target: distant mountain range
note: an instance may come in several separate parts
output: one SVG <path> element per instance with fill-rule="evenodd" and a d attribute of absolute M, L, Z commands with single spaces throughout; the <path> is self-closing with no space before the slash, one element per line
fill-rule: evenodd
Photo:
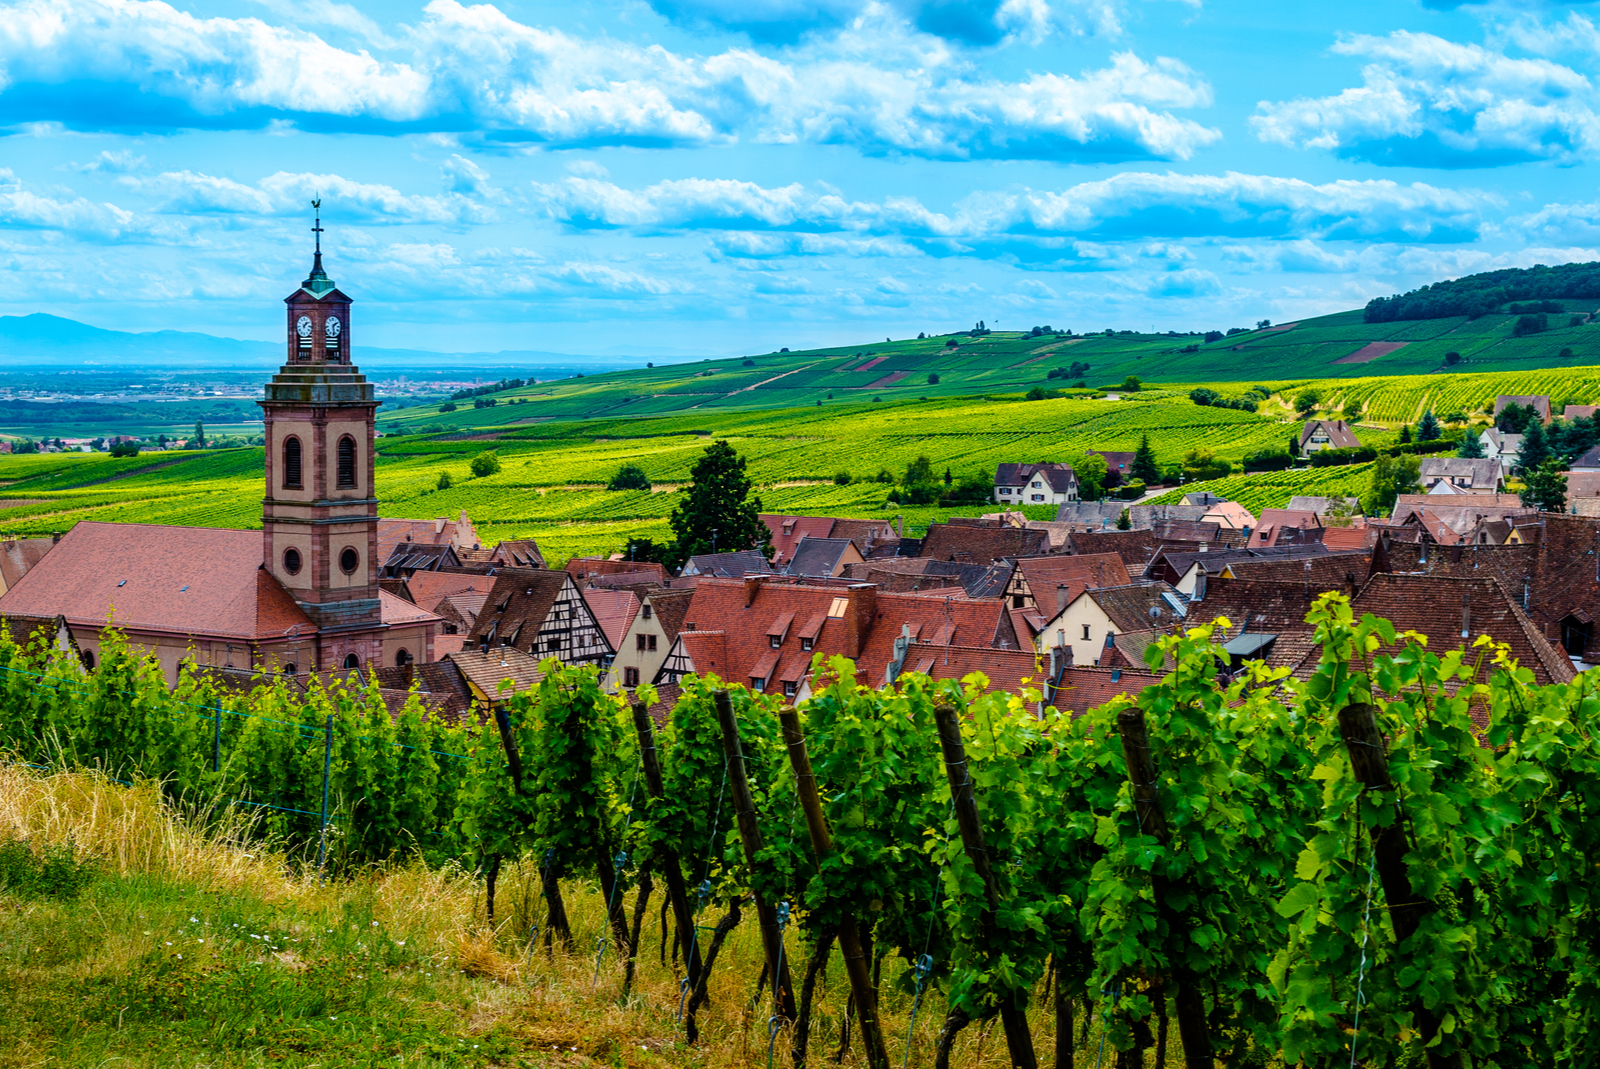
<path fill-rule="evenodd" d="M 276 366 L 282 362 L 283 346 L 279 343 L 234 339 L 193 332 L 167 330 L 137 333 L 105 329 L 49 314 L 37 313 L 24 316 L 0 316 L 0 358 L 12 366 L 140 365 L 174 367 Z M 445 352 L 358 346 L 357 360 L 364 365 L 402 365 L 437 368 L 451 366 L 517 368 L 546 372 L 599 371 L 641 366 L 649 359 L 668 363 L 712 354 L 653 350 L 630 354 L 614 350 L 603 357 L 528 350 L 489 352 Z"/>

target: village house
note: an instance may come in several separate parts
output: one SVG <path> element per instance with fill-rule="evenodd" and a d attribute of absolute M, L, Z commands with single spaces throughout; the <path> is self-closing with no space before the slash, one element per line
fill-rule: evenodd
<path fill-rule="evenodd" d="M 1055 647 L 1071 648 L 1073 665 L 1109 664 L 1108 652 L 1121 643 L 1126 647 L 1121 655 L 1131 665 L 1141 665 L 1142 650 L 1158 636 L 1169 633 L 1182 624 L 1188 614 L 1189 600 L 1165 582 L 1141 582 L 1118 587 L 1088 588 L 1051 616 L 1039 633 L 1036 648 L 1043 654 Z"/>
<path fill-rule="evenodd" d="M 850 539 L 862 557 L 893 555 L 900 538 L 900 532 L 893 521 L 769 514 L 761 514 L 760 518 L 771 532 L 770 543 L 774 550 L 770 563 L 774 569 L 782 569 L 789 564 L 800 541 L 806 538 Z"/>
<path fill-rule="evenodd" d="M 1298 452 L 1301 457 L 1308 457 L 1311 453 L 1327 449 L 1359 448 L 1361 444 L 1350 425 L 1343 420 L 1312 420 L 1304 423 L 1298 438 Z"/>
<path fill-rule="evenodd" d="M 205 665 L 297 673 L 432 660 L 441 618 L 380 587 L 379 522 L 373 478 L 375 397 L 373 387 L 351 362 L 350 301 L 326 274 L 318 246 L 310 275 L 286 300 L 286 362 L 267 385 L 261 402 L 266 449 L 262 531 L 81 521 L 0 598 L 0 615 L 65 616 L 89 667 L 98 661 L 102 627 L 122 629 L 132 646 L 157 657 L 171 683 L 186 658 Z"/>
<path fill-rule="evenodd" d="M 1497 460 L 1501 466 L 1503 476 L 1509 477 L 1517 464 L 1524 436 L 1520 434 L 1504 432 L 1495 427 L 1491 426 L 1478 435 L 1486 459 Z"/>
<path fill-rule="evenodd" d="M 650 591 L 644 595 L 629 627 L 616 645 L 616 653 L 606 678 L 606 689 L 631 691 L 643 683 L 650 683 L 655 679 L 681 629 L 694 590 L 662 590 Z"/>
<path fill-rule="evenodd" d="M 1078 500 L 1079 494 L 1077 477 L 1072 466 L 1063 463 L 1048 462 L 1031 464 L 1002 463 L 998 465 L 994 479 L 993 495 L 995 502 L 1009 506 L 1028 505 L 1059 505 Z"/>
<path fill-rule="evenodd" d="M 1495 398 L 1493 410 L 1493 416 L 1498 417 L 1505 408 L 1513 404 L 1526 408 L 1532 407 L 1543 424 L 1548 424 L 1551 419 L 1550 401 L 1548 395 L 1500 395 Z"/>
<path fill-rule="evenodd" d="M 615 652 L 604 630 L 573 578 L 567 572 L 521 568 L 505 568 L 498 573 L 464 646 L 488 652 L 503 646 L 519 649 L 539 659 L 554 657 L 566 664 L 590 664 L 605 667 Z"/>
<path fill-rule="evenodd" d="M 789 562 L 784 571 L 786 575 L 805 578 L 833 578 L 843 575 L 850 565 L 863 563 L 864 559 L 851 539 L 835 538 L 806 537 L 798 543 Z"/>
<path fill-rule="evenodd" d="M 1496 492 L 1504 488 L 1505 477 L 1500 461 L 1495 459 L 1472 459 L 1456 457 L 1429 457 L 1421 459 L 1419 476 L 1421 484 L 1427 493 L 1437 495 Z"/>
<path fill-rule="evenodd" d="M 765 555 L 757 549 L 703 554 L 689 557 L 680 571 L 680 576 L 686 577 L 701 576 L 724 578 L 738 578 L 748 574 L 770 574 L 774 571 Z"/>

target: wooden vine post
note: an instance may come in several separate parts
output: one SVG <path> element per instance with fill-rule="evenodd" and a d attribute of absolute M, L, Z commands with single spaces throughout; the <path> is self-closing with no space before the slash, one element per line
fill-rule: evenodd
<path fill-rule="evenodd" d="M 1123 709 L 1118 716 L 1119 730 L 1140 832 L 1155 838 L 1163 847 L 1170 843 L 1170 830 L 1161 806 L 1143 709 Z M 1181 966 L 1173 966 L 1174 1001 L 1187 1069 L 1210 1069 L 1216 1064 L 1205 1013 L 1204 997 L 1193 971 Z M 1164 877 L 1153 876 L 1152 883 L 1156 901 L 1162 909 L 1172 900 L 1174 889 Z M 1185 893 L 1184 897 L 1193 898 L 1193 893 Z"/>
<path fill-rule="evenodd" d="M 858 928 L 853 916 L 846 914 L 840 918 L 838 936 L 858 1014 L 862 1039 L 871 1069 L 889 1069 L 889 1062 L 878 1014 L 876 992 Z M 833 845 L 797 712 L 790 706 L 780 711 L 780 722 L 790 762 L 796 777 L 796 788 L 806 821 L 818 872 L 822 872 L 822 859 L 833 852 Z"/>
<path fill-rule="evenodd" d="M 777 1015 L 792 1023 L 796 1018 L 795 1000 L 775 909 L 755 887 L 756 856 L 764 845 L 747 776 L 745 762 L 732 703 L 726 690 L 717 690 L 714 697 L 728 768 L 728 780 L 741 841 L 752 884 L 751 890 L 761 931 L 769 979 L 773 981 L 777 1004 Z"/>
<path fill-rule="evenodd" d="M 980 917 L 981 938 L 987 941 L 994 929 L 994 917 L 1000 906 L 998 889 L 983 836 L 972 780 L 969 774 L 958 712 L 953 706 L 941 703 L 935 706 L 934 713 L 956 817 L 964 848 L 984 886 L 986 906 Z M 1012 997 L 1001 1002 L 1000 1011 L 1012 1064 L 1017 1069 L 1038 1069 L 1024 1006 Z"/>
<path fill-rule="evenodd" d="M 1409 881 L 1406 858 L 1407 842 L 1396 799 L 1392 803 L 1393 817 L 1385 827 L 1368 826 L 1375 868 L 1382 884 L 1397 947 L 1404 945 L 1416 931 L 1432 904 L 1418 899 Z M 1339 727 L 1356 777 L 1367 791 L 1394 791 L 1394 786 L 1387 769 L 1386 747 L 1377 723 L 1375 707 L 1364 702 L 1346 706 L 1338 712 Z M 1431 1043 L 1438 1034 L 1442 1022 L 1430 1006 L 1419 1000 L 1413 1006 L 1413 1013 L 1425 1042 Z M 1460 1055 L 1439 1053 L 1434 1047 L 1427 1047 L 1427 1056 L 1430 1069 L 1459 1069 Z"/>
<path fill-rule="evenodd" d="M 694 914 L 690 906 L 680 860 L 674 849 L 660 845 L 658 852 L 667 887 L 668 898 L 675 918 L 691 990 L 698 984 L 701 965 Z M 665 798 L 664 783 L 652 724 L 646 703 L 637 703 L 632 706 L 634 724 L 640 741 L 644 775 L 651 798 L 659 801 Z"/>

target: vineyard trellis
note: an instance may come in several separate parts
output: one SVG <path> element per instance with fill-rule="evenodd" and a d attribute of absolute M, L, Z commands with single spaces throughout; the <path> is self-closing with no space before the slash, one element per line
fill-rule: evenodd
<path fill-rule="evenodd" d="M 1592 881 L 1600 800 L 1599 696 L 1589 680 L 1543 687 L 1488 639 L 1442 653 L 1327 594 L 1311 610 L 1322 660 L 1305 680 L 1257 664 L 1229 677 L 1209 624 L 1160 640 L 1148 655 L 1166 674 L 1142 692 L 1077 717 L 1037 709 L 1036 695 L 989 693 L 981 677 L 939 682 L 911 673 L 887 689 L 863 686 L 845 659 L 815 664 L 814 696 L 795 709 L 775 697 L 691 676 L 659 725 L 645 711 L 656 696 L 643 687 L 636 705 L 600 689 L 595 671 L 547 662 L 535 688 L 509 695 L 487 725 L 430 721 L 417 695 L 393 712 L 373 687 L 272 682 L 247 694 L 219 693 L 203 673 L 185 673 L 170 691 L 158 667 L 107 633 L 100 667 L 86 672 L 67 651 L 0 638 L 0 735 L 19 761 L 159 778 L 170 801 L 202 818 L 210 801 L 241 800 L 259 811 L 260 828 L 314 858 L 325 826 L 333 878 L 397 857 L 466 865 L 481 876 L 487 922 L 500 863 L 526 857 L 541 871 L 543 913 L 492 920 L 498 936 L 551 954 L 594 954 L 594 982 L 630 986 L 655 882 L 665 885 L 662 964 L 682 980 L 678 1015 L 689 1042 L 727 936 L 754 911 L 769 948 L 754 1000 L 772 999 L 769 1051 L 807 1065 L 818 982 L 838 944 L 868 1064 L 946 1064 L 964 1027 L 1002 1019 L 1012 1065 L 1073 1065 L 1095 1021 L 1120 1067 L 1181 1055 L 1186 1065 L 1375 1063 L 1590 1065 L 1600 1056 L 1600 896 Z M 887 1035 L 876 1023 L 886 991 L 944 1016 L 936 1037 Z M 595 946 L 577 946 L 563 901 L 574 880 L 598 886 L 606 914 Z"/>

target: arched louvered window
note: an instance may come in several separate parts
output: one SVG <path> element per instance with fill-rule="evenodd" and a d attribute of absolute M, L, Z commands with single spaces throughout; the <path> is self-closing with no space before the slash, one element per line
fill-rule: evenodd
<path fill-rule="evenodd" d="M 337 488 L 354 488 L 356 484 L 356 444 L 354 439 L 347 435 L 339 440 L 337 450 L 338 459 L 337 482 Z"/>
<path fill-rule="evenodd" d="M 302 489 L 302 449 L 300 439 L 292 436 L 285 440 L 283 448 L 283 486 L 287 489 Z"/>

